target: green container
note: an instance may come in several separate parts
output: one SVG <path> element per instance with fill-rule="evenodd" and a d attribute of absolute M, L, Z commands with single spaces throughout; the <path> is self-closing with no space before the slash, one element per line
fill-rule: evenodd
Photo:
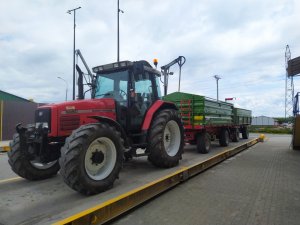
<path fill-rule="evenodd" d="M 196 125 L 233 125 L 233 104 L 221 101 L 217 101 L 203 96 L 185 93 L 179 92 L 174 92 L 163 97 L 164 101 L 169 101 L 175 103 L 179 109 L 184 123 L 184 125 L 191 125 L 192 127 Z"/>
<path fill-rule="evenodd" d="M 234 124 L 239 125 L 246 125 L 251 124 L 252 114 L 251 110 L 249 110 L 238 108 L 233 108 L 234 120 Z"/>

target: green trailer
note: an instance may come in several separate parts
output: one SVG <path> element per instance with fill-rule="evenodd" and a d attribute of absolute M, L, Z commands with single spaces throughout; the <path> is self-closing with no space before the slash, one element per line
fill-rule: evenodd
<path fill-rule="evenodd" d="M 186 140 L 188 143 L 197 145 L 197 150 L 201 153 L 206 153 L 210 151 L 211 140 L 218 139 L 221 146 L 228 146 L 230 138 L 234 142 L 238 142 L 240 137 L 241 132 L 244 139 L 248 139 L 249 135 L 248 131 L 248 127 L 251 123 L 251 111 L 249 110 L 239 108 L 235 108 L 233 104 L 227 102 L 219 101 L 203 96 L 188 93 L 174 92 L 163 97 L 165 101 L 169 101 L 176 104 L 180 111 L 185 130 Z"/>

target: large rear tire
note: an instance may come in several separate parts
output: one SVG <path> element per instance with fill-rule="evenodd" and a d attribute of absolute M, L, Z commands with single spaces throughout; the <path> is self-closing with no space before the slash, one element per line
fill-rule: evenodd
<path fill-rule="evenodd" d="M 117 179 L 123 163 L 123 156 L 124 152 L 123 141 L 119 132 L 114 127 L 107 124 L 89 124 L 80 127 L 72 133 L 70 137 L 67 138 L 65 144 L 62 149 L 62 155 L 60 160 L 61 170 L 60 172 L 66 184 L 73 189 L 83 194 L 88 195 L 96 194 L 104 191 L 112 187 L 115 180 Z"/>
<path fill-rule="evenodd" d="M 60 168 L 59 165 L 58 160 L 56 160 L 52 162 L 46 163 L 42 163 L 38 161 L 29 159 L 29 157 L 27 153 L 27 149 L 21 149 L 20 143 L 20 139 L 19 134 L 14 134 L 13 139 L 10 143 L 11 150 L 9 151 L 8 152 L 8 162 L 15 173 L 21 177 L 26 179 L 29 180 L 41 180 L 49 178 L 55 175 L 56 175 Z"/>
<path fill-rule="evenodd" d="M 197 151 L 200 153 L 204 154 L 209 153 L 209 152 L 211 148 L 211 143 L 209 134 L 208 134 L 205 132 L 201 133 L 197 136 Z"/>
<path fill-rule="evenodd" d="M 177 165 L 182 157 L 184 142 L 184 135 L 183 126 L 178 111 L 171 109 L 163 110 L 158 113 L 153 120 L 149 133 L 148 137 L 148 141 L 149 145 L 147 149 L 149 152 L 148 160 L 153 164 L 158 167 L 167 168 L 173 167 Z"/>
<path fill-rule="evenodd" d="M 225 147 L 229 145 L 229 133 L 227 129 L 222 129 L 220 134 L 220 138 L 219 140 L 220 146 L 221 146 Z"/>

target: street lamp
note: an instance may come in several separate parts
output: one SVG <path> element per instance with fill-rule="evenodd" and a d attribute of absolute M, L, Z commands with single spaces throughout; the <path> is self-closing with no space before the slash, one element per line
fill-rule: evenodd
<path fill-rule="evenodd" d="M 119 54 L 120 49 L 119 42 L 119 16 L 120 12 L 123 13 L 125 12 L 119 8 L 119 0 L 117 2 L 118 9 L 117 10 L 117 60 L 119 63 L 120 57 L 120 52 Z"/>
<path fill-rule="evenodd" d="M 218 81 L 222 78 L 220 76 L 216 75 L 212 76 L 216 79 L 217 87 L 217 101 L 219 101 L 219 94 L 218 85 Z"/>
<path fill-rule="evenodd" d="M 67 13 L 71 14 L 73 11 L 74 19 L 74 34 L 73 49 L 73 100 L 75 100 L 75 31 L 76 25 L 75 21 L 76 15 L 76 10 L 80 9 L 82 7 L 78 7 L 67 11 Z"/>
<path fill-rule="evenodd" d="M 65 82 L 66 86 L 66 92 L 65 101 L 67 101 L 68 88 L 68 84 L 66 80 L 61 77 L 56 77 L 59 79 L 63 80 Z"/>

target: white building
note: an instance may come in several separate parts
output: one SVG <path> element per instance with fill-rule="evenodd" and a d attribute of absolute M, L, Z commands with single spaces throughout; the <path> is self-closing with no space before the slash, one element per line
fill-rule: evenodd
<path fill-rule="evenodd" d="M 277 125 L 277 121 L 273 118 L 265 116 L 259 116 L 257 117 L 253 117 L 252 120 L 252 124 L 250 125 L 267 125 L 272 126 Z"/>

